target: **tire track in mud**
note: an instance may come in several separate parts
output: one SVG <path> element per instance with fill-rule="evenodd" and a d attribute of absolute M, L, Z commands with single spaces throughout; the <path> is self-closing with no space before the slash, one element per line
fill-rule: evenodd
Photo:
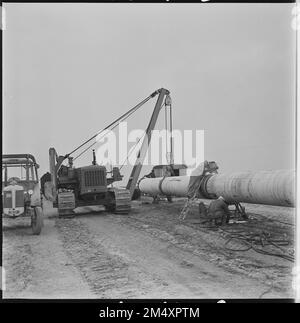
<path fill-rule="evenodd" d="M 157 296 L 162 282 L 157 279 L 138 263 L 134 262 L 134 253 L 130 259 L 131 253 L 124 249 L 119 252 L 118 244 L 126 246 L 130 239 L 118 239 L 119 242 L 115 244 L 116 250 L 110 245 L 109 240 L 114 244 L 113 236 L 122 230 L 122 226 L 130 228 L 137 233 L 137 244 L 142 233 L 153 238 L 166 246 L 170 244 L 171 249 L 165 248 L 163 252 L 168 259 L 174 259 L 172 247 L 178 248 L 178 253 L 182 251 L 214 265 L 217 272 L 212 271 L 209 276 L 216 274 L 216 281 L 221 270 L 229 277 L 236 275 L 237 280 L 241 281 L 245 278 L 251 281 L 256 282 L 262 296 L 266 296 L 264 291 L 268 289 L 268 296 L 277 297 L 281 294 L 288 298 L 291 293 L 290 289 L 291 281 L 291 264 L 287 263 L 280 259 L 262 256 L 254 252 L 236 253 L 226 250 L 224 245 L 227 239 L 226 234 L 213 230 L 202 228 L 192 218 L 186 219 L 185 223 L 176 220 L 182 205 L 173 203 L 176 205 L 162 205 L 158 207 L 151 205 L 143 205 L 143 213 L 137 207 L 127 216 L 114 215 L 113 219 L 102 220 L 97 218 L 95 220 L 82 218 L 68 219 L 56 219 L 56 226 L 65 251 L 70 257 L 74 264 L 91 288 L 94 293 L 104 298 L 139 298 L 154 291 Z M 107 221 L 105 229 L 98 229 L 94 226 L 103 224 Z M 172 285 L 172 281 L 168 292 L 173 292 L 177 287 Z M 201 273 L 202 264 L 196 267 Z M 146 245 L 145 250 L 150 249 Z M 182 266 L 186 267 L 183 261 Z M 193 264 L 193 260 L 189 261 Z"/>
<path fill-rule="evenodd" d="M 21 292 L 27 288 L 30 283 L 32 279 L 31 273 L 33 268 L 31 260 L 32 256 L 32 253 L 30 245 L 26 244 L 22 246 L 17 246 L 14 250 L 15 257 L 11 259 L 3 259 L 6 264 L 6 279 L 7 285 L 6 287 L 8 291 L 13 290 L 17 292 Z M 15 277 L 18 277 L 18 280 L 15 280 Z"/>
<path fill-rule="evenodd" d="M 15 242 L 15 237 L 20 235 L 20 231 L 6 230 L 3 236 L 3 257 L 2 262 L 4 266 L 6 275 L 6 290 L 3 295 L 6 297 L 10 297 L 10 291 L 18 292 L 22 292 L 29 286 L 32 279 L 32 275 L 31 274 L 33 270 L 32 260 L 33 256 L 32 250 L 30 244 L 24 242 L 24 244 Z M 21 231 L 27 233 L 26 228 Z"/>
<path fill-rule="evenodd" d="M 146 204 L 142 206 L 147 209 L 147 217 L 142 216 L 137 212 L 132 212 L 131 217 L 131 226 L 135 227 L 139 230 L 143 230 L 152 235 L 162 240 L 167 241 L 176 247 L 194 254 L 209 261 L 214 263 L 219 267 L 223 268 L 228 272 L 260 280 L 264 284 L 269 285 L 270 278 L 273 282 L 273 289 L 286 294 L 289 294 L 291 287 L 291 272 L 293 264 L 285 260 L 270 256 L 266 257 L 259 254 L 254 251 L 242 252 L 232 252 L 226 249 L 225 244 L 228 238 L 228 234 L 217 229 L 208 229 L 197 224 L 193 224 L 193 218 L 188 218 L 183 222 L 179 221 L 176 214 L 180 214 L 181 205 L 174 203 L 173 205 L 161 203 L 159 206 L 151 204 Z M 255 231 L 264 229 L 265 221 L 260 221 L 257 228 L 250 220 L 244 230 Z M 277 224 L 276 229 L 281 233 L 280 229 L 289 234 L 289 228 L 283 228 Z M 126 219 L 120 217 L 119 221 L 126 223 Z M 194 210 L 190 215 L 198 213 Z M 278 233 L 275 229 L 274 233 Z"/>
<path fill-rule="evenodd" d="M 55 225 L 57 229 L 65 251 L 71 259 L 84 278 L 88 283 L 93 292 L 102 298 L 118 298 L 122 297 L 131 298 L 136 296 L 136 287 L 139 283 L 129 270 L 129 265 L 123 261 L 121 257 L 109 254 L 97 240 L 93 236 L 88 229 L 86 225 L 79 220 L 73 219 L 57 219 Z"/>
<path fill-rule="evenodd" d="M 45 224 L 41 235 L 32 235 L 31 229 L 26 219 L 19 219 L 16 221 L 10 221 L 3 225 L 3 265 L 5 269 L 6 277 L 5 281 L 6 285 L 6 289 L 3 293 L 3 298 L 39 299 L 64 298 L 95 298 L 87 282 L 85 282 L 77 268 L 70 262 L 64 250 L 57 231 L 54 227 L 54 220 L 45 219 Z"/>

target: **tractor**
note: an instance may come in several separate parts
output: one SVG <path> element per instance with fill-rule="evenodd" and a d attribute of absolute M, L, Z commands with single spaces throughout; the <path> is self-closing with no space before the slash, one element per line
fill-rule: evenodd
<path fill-rule="evenodd" d="M 40 235 L 43 225 L 43 217 L 42 202 L 39 182 L 38 173 L 39 164 L 37 164 L 34 156 L 30 154 L 10 154 L 6 155 L 2 155 L 2 211 L 3 217 L 13 219 L 20 217 L 31 217 L 31 227 L 34 235 Z"/>

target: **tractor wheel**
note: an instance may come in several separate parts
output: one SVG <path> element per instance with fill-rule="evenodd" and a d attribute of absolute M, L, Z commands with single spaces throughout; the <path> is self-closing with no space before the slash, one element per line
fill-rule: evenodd
<path fill-rule="evenodd" d="M 35 207 L 33 211 L 33 216 L 32 214 L 31 223 L 32 231 L 34 235 L 39 235 L 42 229 L 43 225 L 43 212 L 41 207 Z"/>

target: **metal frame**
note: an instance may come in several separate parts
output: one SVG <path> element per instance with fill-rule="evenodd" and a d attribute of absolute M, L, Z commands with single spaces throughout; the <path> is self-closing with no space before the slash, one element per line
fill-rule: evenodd
<path fill-rule="evenodd" d="M 142 168 L 142 164 L 146 155 L 147 150 L 149 145 L 150 145 L 152 135 L 152 131 L 154 128 L 160 111 L 162 107 L 165 96 L 169 95 L 170 93 L 169 91 L 163 88 L 162 87 L 159 91 L 159 95 L 153 112 L 147 128 L 146 130 L 146 134 L 143 140 L 143 142 L 139 151 L 137 157 L 136 161 L 131 173 L 126 187 L 130 192 L 130 195 L 132 197 Z"/>
<path fill-rule="evenodd" d="M 28 182 L 32 180 L 29 179 L 29 169 L 31 169 L 31 174 L 33 179 L 35 173 L 35 177 L 36 178 L 31 181 L 37 182 L 39 181 L 38 172 L 37 170 L 39 166 L 36 162 L 35 158 L 33 155 L 29 154 L 4 154 L 6 155 L 2 155 L 2 170 L 4 167 L 5 176 L 4 180 L 4 184 L 6 187 L 8 181 L 7 172 L 8 167 L 14 168 L 15 167 L 24 167 L 26 171 L 26 180 L 24 180 Z"/>

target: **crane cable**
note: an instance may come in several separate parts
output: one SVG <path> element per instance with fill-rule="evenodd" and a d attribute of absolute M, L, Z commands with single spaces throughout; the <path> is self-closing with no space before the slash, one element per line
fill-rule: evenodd
<path fill-rule="evenodd" d="M 168 152 L 169 154 L 168 149 L 168 121 L 167 110 L 167 106 L 165 106 L 165 122 L 166 136 L 165 141 L 166 139 L 166 154 L 167 164 L 168 162 Z"/>
<path fill-rule="evenodd" d="M 69 155 L 73 153 L 89 142 L 100 134 L 109 129 L 112 130 L 121 122 L 125 120 L 132 114 L 137 111 L 140 107 L 148 101 L 148 100 L 156 95 L 156 92 L 154 92 L 154 93 L 142 101 L 137 105 L 124 114 L 102 130 L 98 132 L 93 136 L 75 149 L 69 154 L 67 155 Z M 78 158 L 93 146 L 93 145 L 97 143 L 95 142 L 89 146 L 82 152 L 77 156 L 73 159 L 75 160 Z M 105 136 L 103 136 L 99 138 L 99 140 L 104 137 Z"/>
<path fill-rule="evenodd" d="M 128 153 L 126 158 L 122 164 L 121 163 L 120 170 L 124 167 L 124 166 L 126 162 L 132 154 L 134 150 L 134 148 L 138 145 L 142 138 L 143 139 L 145 137 L 146 133 L 145 131 L 142 136 L 141 136 L 130 150 L 129 153 Z M 160 108 L 161 110 L 164 105 L 166 108 L 166 105 L 167 104 L 163 103 Z"/>
<path fill-rule="evenodd" d="M 126 162 L 129 158 L 133 152 L 135 147 L 137 146 L 141 139 L 145 137 L 146 133 L 145 131 L 142 136 L 138 139 L 134 146 L 132 147 L 127 155 L 127 156 L 123 163 L 121 164 L 120 169 L 121 171 L 124 166 Z"/>
<path fill-rule="evenodd" d="M 100 134 L 105 131 L 113 127 L 112 129 L 113 129 L 122 121 L 128 118 L 131 114 L 135 112 L 143 105 L 152 98 L 156 96 L 159 92 L 159 90 L 157 90 L 150 95 L 131 109 L 121 116 L 115 120 L 110 124 L 106 127 L 100 131 L 97 132 L 97 133 L 87 140 L 71 151 L 69 154 L 65 155 L 65 158 L 67 158 L 82 147 L 95 138 Z M 74 160 L 78 158 L 92 146 L 91 144 L 87 149 L 86 149 L 80 154 L 74 158 Z"/>
<path fill-rule="evenodd" d="M 106 133 L 105 133 L 98 139 L 99 140 L 94 142 L 85 149 L 78 155 L 73 159 L 74 161 L 84 154 L 87 151 L 99 141 L 104 137 L 105 137 Z M 140 106 L 134 110 L 121 120 L 117 120 L 120 121 L 114 125 L 109 129 L 111 130 L 112 130 L 117 127 L 120 123 L 130 117 L 130 115 L 137 111 L 141 106 Z M 103 132 L 107 130 L 108 130 L 108 128 L 106 128 L 102 130 L 97 134 L 97 136 Z"/>
<path fill-rule="evenodd" d="M 165 100 L 165 119 L 166 139 L 166 155 L 167 163 L 171 165 L 173 164 L 173 137 L 172 139 L 173 133 L 172 114 L 172 101 L 170 96 L 168 95 Z M 168 119 L 168 111 L 169 112 L 169 121 Z"/>

